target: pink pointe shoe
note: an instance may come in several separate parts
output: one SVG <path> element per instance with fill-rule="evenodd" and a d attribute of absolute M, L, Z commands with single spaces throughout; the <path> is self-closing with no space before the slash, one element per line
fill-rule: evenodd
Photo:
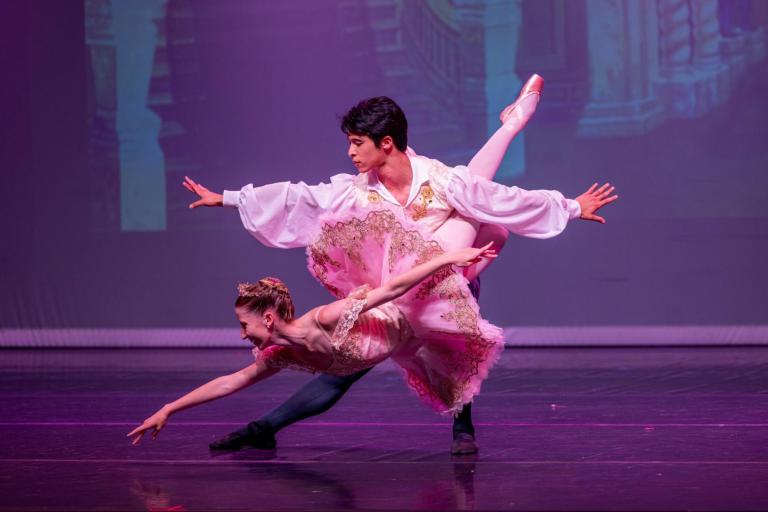
<path fill-rule="evenodd" d="M 513 112 L 521 103 L 525 99 L 529 96 L 534 94 L 540 97 L 543 90 L 544 78 L 537 74 L 533 74 L 527 81 L 522 88 L 516 101 L 505 108 L 500 115 L 500 119 L 502 123 L 506 123 L 512 115 Z"/>

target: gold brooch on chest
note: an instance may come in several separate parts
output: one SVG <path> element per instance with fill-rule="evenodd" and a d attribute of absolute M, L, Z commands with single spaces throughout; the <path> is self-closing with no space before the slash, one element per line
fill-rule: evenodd
<path fill-rule="evenodd" d="M 417 221 L 427 215 L 428 209 L 428 205 L 431 203 L 434 196 L 434 192 L 429 185 L 423 185 L 420 191 L 420 202 L 418 205 L 415 200 L 411 207 L 411 216 L 412 220 Z"/>

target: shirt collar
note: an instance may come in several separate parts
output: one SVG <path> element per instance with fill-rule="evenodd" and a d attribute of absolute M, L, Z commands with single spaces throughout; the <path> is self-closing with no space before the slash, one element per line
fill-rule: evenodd
<path fill-rule="evenodd" d="M 419 193 L 422 185 L 429 181 L 429 176 L 428 167 L 425 163 L 423 158 L 409 156 L 413 175 L 408 199 L 404 207 L 409 206 Z M 367 187 L 369 191 L 375 191 L 384 199 L 396 205 L 401 206 L 400 204 L 383 184 L 379 180 L 377 175 L 370 171 L 367 175 L 368 180 Z"/>

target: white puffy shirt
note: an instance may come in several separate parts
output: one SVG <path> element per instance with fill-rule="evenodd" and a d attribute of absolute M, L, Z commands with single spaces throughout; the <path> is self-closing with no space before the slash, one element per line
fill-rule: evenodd
<path fill-rule="evenodd" d="M 567 199 L 557 190 L 526 190 L 493 182 L 471 174 L 465 166 L 449 167 L 438 161 L 420 156 L 409 156 L 413 172 L 410 194 L 405 206 L 399 204 L 372 172 L 357 175 L 339 174 L 331 177 L 330 182 L 311 186 L 304 183 L 280 182 L 257 187 L 250 184 L 237 191 L 223 191 L 223 205 L 237 207 L 244 226 L 249 233 L 265 245 L 280 248 L 306 247 L 315 232 L 318 218 L 323 214 L 342 213 L 355 207 L 368 206 L 380 201 L 386 201 L 399 208 L 402 213 L 433 233 L 455 212 L 462 216 L 479 222 L 500 225 L 519 235 L 536 238 L 550 238 L 564 231 L 568 220 L 580 217 L 580 206 L 575 200 Z"/>

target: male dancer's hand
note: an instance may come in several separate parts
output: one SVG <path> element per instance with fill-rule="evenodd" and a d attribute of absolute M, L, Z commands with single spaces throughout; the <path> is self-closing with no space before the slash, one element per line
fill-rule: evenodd
<path fill-rule="evenodd" d="M 223 206 L 223 195 L 212 192 L 205 187 L 195 182 L 189 177 L 186 176 L 182 184 L 186 189 L 198 195 L 200 199 L 190 204 L 188 208 L 195 208 L 199 206 Z"/>
<path fill-rule="evenodd" d="M 575 198 L 581 208 L 581 219 L 590 220 L 602 223 L 606 222 L 604 218 L 595 214 L 601 207 L 610 203 L 618 199 L 618 195 L 610 195 L 616 188 L 607 183 L 598 188 L 598 183 L 594 183 L 585 193 Z"/>

